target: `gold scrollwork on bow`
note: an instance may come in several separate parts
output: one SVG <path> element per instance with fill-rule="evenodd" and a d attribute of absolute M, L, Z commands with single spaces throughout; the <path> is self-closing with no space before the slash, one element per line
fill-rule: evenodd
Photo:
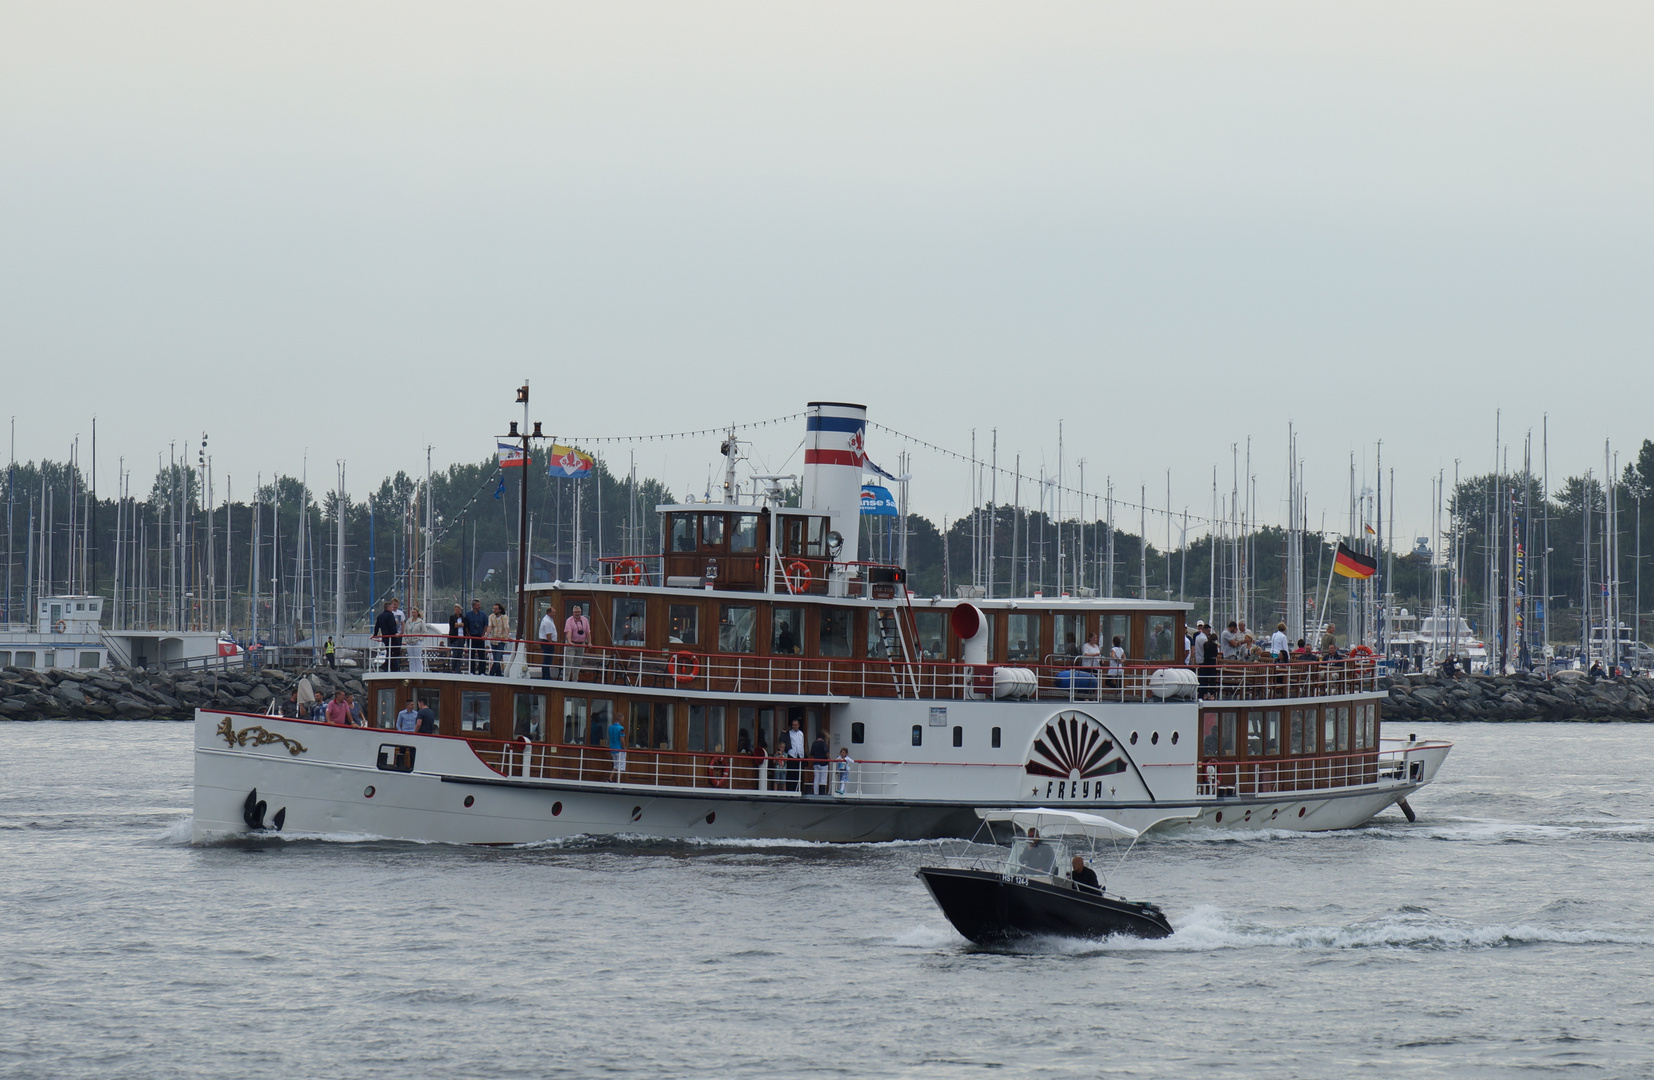
<path fill-rule="evenodd" d="M 239 731 L 235 730 L 229 717 L 224 717 L 217 731 L 229 746 L 259 746 L 274 743 L 282 743 L 293 757 L 305 752 L 307 748 L 297 741 L 270 731 L 261 726 L 250 726 Z"/>

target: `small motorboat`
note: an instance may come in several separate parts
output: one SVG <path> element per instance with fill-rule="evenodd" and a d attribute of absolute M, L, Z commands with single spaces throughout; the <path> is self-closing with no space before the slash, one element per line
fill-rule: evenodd
<path fill-rule="evenodd" d="M 965 937 L 979 944 L 993 944 L 1033 936 L 1106 937 L 1114 934 L 1163 939 L 1174 932 L 1158 906 L 1107 894 L 1102 882 L 1090 883 L 1079 847 L 1095 853 L 1098 841 L 1136 840 L 1139 832 L 1099 815 L 1056 809 L 1033 809 L 977 809 L 990 842 L 997 843 L 993 825 L 1008 825 L 1012 834 L 1009 854 L 1002 860 L 977 860 L 969 865 L 921 867 L 916 873 L 953 926 Z M 1082 858 L 1080 880 L 1076 880 L 1072 860 Z"/>

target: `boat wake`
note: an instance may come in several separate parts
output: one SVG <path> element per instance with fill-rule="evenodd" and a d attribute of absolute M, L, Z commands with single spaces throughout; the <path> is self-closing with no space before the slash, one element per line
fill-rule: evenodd
<path fill-rule="evenodd" d="M 1116 936 L 1100 940 L 1056 937 L 1031 938 L 1013 945 L 983 948 L 963 942 L 956 933 L 921 925 L 896 936 L 893 945 L 931 947 L 950 942 L 971 951 L 1026 953 L 1081 956 L 1127 953 L 1198 953 L 1255 948 L 1291 949 L 1334 952 L 1368 950 L 1410 952 L 1464 951 L 1548 944 L 1654 946 L 1654 934 L 1604 927 L 1569 928 L 1526 922 L 1503 925 L 1478 925 L 1418 911 L 1399 912 L 1344 926 L 1277 927 L 1240 923 L 1213 907 L 1200 907 L 1172 920 L 1174 932 L 1169 938 L 1156 939 Z"/>

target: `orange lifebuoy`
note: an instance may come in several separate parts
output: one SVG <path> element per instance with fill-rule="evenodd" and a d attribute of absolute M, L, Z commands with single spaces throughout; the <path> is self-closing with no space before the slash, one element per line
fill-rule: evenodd
<path fill-rule="evenodd" d="M 699 662 L 696 654 L 685 652 L 672 653 L 670 665 L 674 681 L 680 684 L 686 684 L 693 681 L 697 677 L 699 670 Z M 683 669 L 679 664 L 682 659 L 687 659 L 689 666 L 687 670 Z"/>
<path fill-rule="evenodd" d="M 796 595 L 807 591 L 812 580 L 813 575 L 808 565 L 801 560 L 795 560 L 785 568 L 792 573 L 784 574 L 790 593 Z"/>
<path fill-rule="evenodd" d="M 65 620 L 59 618 L 53 627 L 55 633 L 65 633 L 67 628 Z"/>
<path fill-rule="evenodd" d="M 643 576 L 643 566 L 639 561 L 630 557 L 617 561 L 613 574 L 615 582 L 632 586 L 640 584 Z"/>
<path fill-rule="evenodd" d="M 707 771 L 709 781 L 713 787 L 723 787 L 727 784 L 728 774 L 728 766 L 726 758 L 719 756 L 708 760 Z"/>
<path fill-rule="evenodd" d="M 1376 655 L 1374 651 L 1370 647 L 1363 645 L 1359 645 L 1354 647 L 1349 651 L 1348 656 L 1353 659 L 1370 659 Z"/>

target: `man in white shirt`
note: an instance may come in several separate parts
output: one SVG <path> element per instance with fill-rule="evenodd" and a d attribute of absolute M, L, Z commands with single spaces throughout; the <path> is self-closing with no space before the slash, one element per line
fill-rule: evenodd
<path fill-rule="evenodd" d="M 1290 646 L 1286 632 L 1286 623 L 1280 622 L 1271 637 L 1270 649 L 1276 660 L 1283 663 L 1288 662 Z"/>
<path fill-rule="evenodd" d="M 1207 638 L 1207 627 L 1205 622 L 1201 620 L 1196 622 L 1194 635 L 1189 639 L 1190 643 L 1185 663 L 1191 666 L 1199 665 L 1203 661 L 1205 645 Z"/>
<path fill-rule="evenodd" d="M 552 670 L 554 647 L 559 640 L 556 622 L 549 606 L 541 618 L 538 628 L 539 646 L 541 661 L 541 679 L 550 681 L 553 677 Z"/>

